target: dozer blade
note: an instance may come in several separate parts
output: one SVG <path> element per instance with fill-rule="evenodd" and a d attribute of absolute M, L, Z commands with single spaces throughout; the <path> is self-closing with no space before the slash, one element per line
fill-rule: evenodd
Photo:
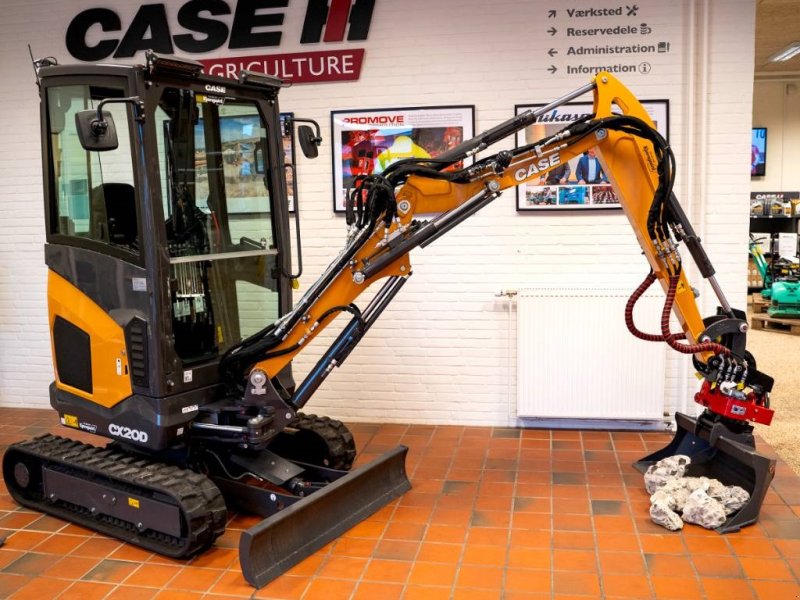
<path fill-rule="evenodd" d="M 748 491 L 751 499 L 741 509 L 729 517 L 726 522 L 716 529 L 720 534 L 734 532 L 757 521 L 761 506 L 775 472 L 776 461 L 756 453 L 752 436 L 739 434 L 739 438 L 721 423 L 710 424 L 701 418 L 695 419 L 681 413 L 676 413 L 677 431 L 672 441 L 664 448 L 634 463 L 634 467 L 644 474 L 649 466 L 662 459 L 676 455 L 685 455 L 692 458 L 686 476 L 714 478 L 726 485 L 737 485 Z"/>
<path fill-rule="evenodd" d="M 241 569 L 246 581 L 258 588 L 262 587 L 411 488 L 404 468 L 408 447 L 399 446 L 374 461 L 357 469 L 250 528 L 241 535 L 239 547 Z"/>

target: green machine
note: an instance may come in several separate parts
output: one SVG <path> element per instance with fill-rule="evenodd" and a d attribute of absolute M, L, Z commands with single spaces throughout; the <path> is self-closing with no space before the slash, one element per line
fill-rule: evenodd
<path fill-rule="evenodd" d="M 767 312 L 769 316 L 779 318 L 800 318 L 800 264 L 781 258 L 768 261 L 759 242 L 761 238 L 755 238 L 751 233 L 750 237 L 749 250 L 758 271 L 764 282 L 764 288 L 760 294 L 770 302 Z"/>

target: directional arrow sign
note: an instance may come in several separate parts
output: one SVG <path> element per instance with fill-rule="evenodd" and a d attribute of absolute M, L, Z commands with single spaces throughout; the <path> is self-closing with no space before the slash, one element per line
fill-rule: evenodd
<path fill-rule="evenodd" d="M 549 10 L 548 14 L 548 18 L 555 18 L 557 13 L 557 11 L 555 10 Z"/>
<path fill-rule="evenodd" d="M 552 56 L 551 57 L 558 53 L 558 51 L 552 48 L 548 51 L 548 55 Z"/>
<path fill-rule="evenodd" d="M 552 36 L 556 34 L 557 32 L 557 30 L 553 27 L 552 27 L 546 31 Z"/>
<path fill-rule="evenodd" d="M 558 69 L 553 65 L 551 65 L 547 70 L 552 74 L 556 73 Z"/>

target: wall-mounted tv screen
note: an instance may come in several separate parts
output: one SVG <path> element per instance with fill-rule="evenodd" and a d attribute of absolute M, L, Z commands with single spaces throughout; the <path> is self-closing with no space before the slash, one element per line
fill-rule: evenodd
<path fill-rule="evenodd" d="M 762 127 L 753 127 L 752 132 L 751 165 L 751 176 L 764 176 L 766 168 L 767 134 L 767 129 Z"/>

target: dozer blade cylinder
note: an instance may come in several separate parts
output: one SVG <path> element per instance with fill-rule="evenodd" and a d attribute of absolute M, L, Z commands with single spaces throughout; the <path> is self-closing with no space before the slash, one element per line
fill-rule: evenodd
<path fill-rule="evenodd" d="M 776 461 L 757 453 L 749 435 L 733 439 L 737 436 L 720 423 L 710 425 L 704 420 L 690 417 L 681 413 L 675 413 L 677 430 L 673 439 L 668 445 L 636 462 L 633 466 L 643 473 L 655 462 L 674 455 L 687 455 L 691 460 L 686 476 L 695 477 L 706 477 L 716 479 L 725 485 L 735 485 L 744 488 L 750 495 L 750 501 L 728 518 L 725 523 L 715 529 L 720 533 L 732 533 L 757 521 L 761 506 L 774 476 Z"/>
<path fill-rule="evenodd" d="M 405 469 L 405 460 L 408 448 L 404 446 L 398 447 L 370 463 L 359 468 L 250 528 L 241 535 L 239 547 L 241 570 L 246 580 L 256 588 L 262 587 L 411 488 Z"/>

